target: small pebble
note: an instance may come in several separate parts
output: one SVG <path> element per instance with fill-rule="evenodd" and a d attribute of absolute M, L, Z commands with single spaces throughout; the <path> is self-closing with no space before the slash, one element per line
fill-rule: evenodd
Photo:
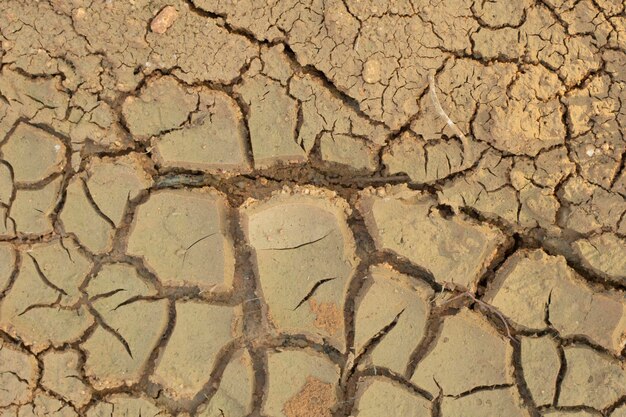
<path fill-rule="evenodd" d="M 157 15 L 153 19 L 150 25 L 151 31 L 155 33 L 162 34 L 166 32 L 168 28 L 172 25 L 178 16 L 177 10 L 172 6 L 168 5 L 161 9 Z"/>

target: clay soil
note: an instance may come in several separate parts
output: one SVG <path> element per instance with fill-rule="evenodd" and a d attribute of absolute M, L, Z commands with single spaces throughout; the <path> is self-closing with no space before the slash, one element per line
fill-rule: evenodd
<path fill-rule="evenodd" d="M 5 0 L 0 2 L 0 417 L 626 417 L 626 2 L 616 0 Z"/>

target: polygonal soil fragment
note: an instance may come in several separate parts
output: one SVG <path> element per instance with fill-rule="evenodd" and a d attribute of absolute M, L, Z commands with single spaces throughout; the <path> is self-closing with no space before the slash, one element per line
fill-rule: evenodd
<path fill-rule="evenodd" d="M 197 108 L 198 97 L 180 84 L 175 78 L 166 76 L 149 80 L 138 97 L 128 96 L 122 105 L 122 112 L 131 133 L 135 136 L 142 138 L 153 136 L 169 130 L 177 128 L 184 124 L 191 112 Z"/>
<path fill-rule="evenodd" d="M 228 172 L 239 173 L 246 172 L 250 169 L 247 156 L 245 129 L 241 112 L 236 102 L 224 92 L 211 90 L 204 88 L 198 91 L 198 104 L 196 110 L 191 114 L 187 124 L 152 140 L 153 156 L 159 165 L 166 168 L 181 168 L 216 173 Z"/>
<path fill-rule="evenodd" d="M 440 333 L 437 337 L 434 346 L 418 364 L 411 381 L 433 394 L 437 393 L 440 387 L 445 395 L 458 395 L 479 387 L 514 383 L 512 369 L 510 368 L 512 349 L 506 338 L 497 333 L 493 327 L 480 315 L 464 308 L 456 315 L 445 319 Z"/>
<path fill-rule="evenodd" d="M 258 54 L 258 47 L 244 36 L 231 32 L 222 26 L 218 20 L 209 18 L 193 10 L 184 2 L 178 2 L 169 1 L 160 4 L 175 3 L 179 15 L 165 33 L 147 32 L 145 36 L 150 53 L 148 61 L 156 67 L 171 71 L 173 75 L 187 83 L 199 83 L 205 81 L 211 81 L 222 84 L 231 84 L 240 76 L 246 66 L 254 56 Z M 130 13 L 134 18 L 136 13 L 134 8 Z M 143 32 L 148 23 L 146 20 L 143 24 Z M 158 5 L 153 12 L 160 10 Z"/>
<path fill-rule="evenodd" d="M 339 1 L 312 3 L 276 2 L 270 13 L 260 5 L 251 3 L 247 8 L 227 2 L 206 0 L 196 4 L 206 10 L 224 16 L 229 23 L 250 31 L 259 39 L 274 41 L 283 40 L 290 46 L 301 65 L 313 67 L 323 72 L 338 89 L 356 100 L 359 110 L 376 119 L 383 121 L 393 129 L 400 129 L 418 109 L 416 99 L 424 90 L 428 73 L 442 65 L 447 51 L 462 53 L 471 50 L 472 45 L 467 37 L 479 27 L 470 10 L 471 4 L 445 1 L 438 5 L 436 14 L 430 3 L 414 4 L 407 2 L 390 4 L 375 2 L 376 6 L 354 2 L 349 4 Z M 354 8 L 367 11 L 360 16 L 354 12 Z M 454 36 L 462 32 L 465 36 Z M 397 28 L 407 28 L 400 32 Z"/>
<path fill-rule="evenodd" d="M 458 132 L 467 136 L 469 144 L 473 148 L 476 144 L 472 137 L 471 122 L 481 103 L 502 103 L 506 87 L 514 79 L 516 68 L 512 63 L 506 63 L 494 62 L 488 66 L 476 61 L 467 59 L 451 59 L 446 62 L 441 71 L 438 71 L 428 83 L 428 92 L 420 97 L 419 110 L 416 117 L 411 124 L 411 131 L 422 137 L 418 143 L 431 145 L 435 147 L 447 143 L 454 143 L 461 139 Z M 470 158 L 469 152 L 475 149 L 463 149 L 464 155 L 456 155 L 455 151 L 451 152 L 450 168 L 456 169 L 459 159 L 466 159 L 466 164 L 479 155 L 475 154 Z M 447 121 L 446 117 L 441 115 L 441 110 L 446 114 L 456 127 L 451 126 Z M 417 159 L 417 166 L 421 166 L 423 162 Z M 452 142 L 449 138 L 456 138 Z"/>
<path fill-rule="evenodd" d="M 397 383 L 390 380 L 378 377 L 373 377 L 366 380 L 360 385 L 357 394 L 354 410 L 352 415 L 360 417 L 378 417 L 397 416 L 426 417 L 431 415 L 431 406 L 430 401 L 411 392 L 405 387 Z"/>
<path fill-rule="evenodd" d="M 337 346 L 344 346 L 344 327 L 343 306 L 347 283 L 356 266 L 354 240 L 346 222 L 347 204 L 333 193 L 319 189 L 305 187 L 276 193 L 265 202 L 248 201 L 243 209 L 242 224 L 248 240 L 254 249 L 254 257 L 263 295 L 266 302 L 270 320 L 281 331 L 298 333 L 304 331 L 321 335 Z"/>
<path fill-rule="evenodd" d="M 153 270 L 163 284 L 170 285 L 195 285 L 206 287 L 230 288 L 233 280 L 234 260 L 232 241 L 228 231 L 228 206 L 223 196 L 212 188 L 189 190 L 160 190 L 152 193 L 148 201 L 138 207 L 128 239 L 127 254 L 142 257 L 149 268 Z"/>
<path fill-rule="evenodd" d="M 509 175 L 512 186 L 518 194 L 519 204 L 519 211 L 517 214 L 517 223 L 523 227 L 530 228 L 541 227 L 550 231 L 555 230 L 557 221 L 557 213 L 560 207 L 560 203 L 555 196 L 555 190 L 536 181 L 535 177 L 554 177 L 554 175 L 550 175 L 560 167 L 567 168 L 563 174 L 567 175 L 567 171 L 568 163 L 559 164 L 560 160 L 556 160 L 552 161 L 553 167 L 541 176 L 536 174 L 543 172 L 544 168 L 535 164 L 538 159 L 522 158 L 516 158 Z"/>
<path fill-rule="evenodd" d="M 552 294 L 552 300 L 549 307 L 550 321 L 563 337 L 582 335 L 619 355 L 623 347 L 626 336 L 626 298 L 622 292 L 602 290 L 599 288 L 589 287 L 581 277 L 576 276 L 577 280 L 567 280 L 554 287 Z"/>
<path fill-rule="evenodd" d="M 322 139 L 322 151 L 326 142 L 327 152 L 334 156 L 335 162 L 347 163 L 347 159 L 343 162 L 343 154 L 337 154 L 344 147 L 357 147 L 364 155 L 363 142 L 373 145 L 383 145 L 390 131 L 382 124 L 376 123 L 365 117 L 343 101 L 323 84 L 321 80 L 309 74 L 299 74 L 295 73 L 289 80 L 289 93 L 299 101 L 302 114 L 302 123 L 298 132 L 297 142 L 307 153 L 311 150 L 320 134 Z M 329 141 L 335 138 L 355 143 L 342 144 L 331 146 Z M 360 153 L 358 160 L 363 165 L 368 158 Z M 272 50 L 281 49 L 282 44 Z"/>
<path fill-rule="evenodd" d="M 540 406 L 552 404 L 554 398 L 559 371 L 561 366 L 556 342 L 549 336 L 534 338 L 523 338 L 521 342 L 521 364 L 525 381 L 528 388 L 536 405 Z"/>
<path fill-rule="evenodd" d="M 128 135 L 120 122 L 120 113 L 108 103 L 101 99 L 105 98 L 82 92 L 74 96 L 74 101 L 79 102 L 84 108 L 73 107 L 68 119 L 71 123 L 69 136 L 71 140 L 73 154 L 72 159 L 72 166 L 77 171 L 79 166 L 76 160 L 81 149 L 85 144 L 91 148 L 119 151 L 130 148 L 134 142 L 132 137 Z"/>
<path fill-rule="evenodd" d="M 564 142 L 566 133 L 562 118 L 564 109 L 559 100 L 559 94 L 563 92 L 562 85 L 556 74 L 541 66 L 534 66 L 521 73 L 508 88 L 506 95 L 501 95 L 502 99 L 497 101 L 491 101 L 485 104 L 479 103 L 473 126 L 477 139 L 489 143 L 499 150 L 519 155 L 535 156 L 542 150 Z M 540 89 L 535 86 L 541 85 Z"/>
<path fill-rule="evenodd" d="M 626 116 L 626 112 L 621 104 L 624 94 L 625 83 L 614 80 L 609 74 L 600 73 L 592 77 L 582 86 L 569 92 L 563 100 L 568 109 L 568 122 L 571 134 L 570 145 L 572 160 L 576 162 L 580 176 L 591 183 L 596 184 L 607 190 L 614 186 L 622 164 L 623 154 L 626 149 L 626 145 L 622 135 L 622 127 Z M 620 70 L 613 72 L 619 74 L 623 72 L 623 53 L 620 53 L 621 59 Z M 611 62 L 612 56 L 606 55 L 607 60 Z"/>
<path fill-rule="evenodd" d="M 286 89 L 276 82 L 267 77 L 259 75 L 251 78 L 246 78 L 241 87 L 237 87 L 236 91 L 241 95 L 249 107 L 248 116 L 248 124 L 255 167 L 261 169 L 274 165 L 277 161 L 286 163 L 306 161 L 306 152 L 297 144 L 295 135 L 298 116 L 298 103 L 288 95 Z"/>
<path fill-rule="evenodd" d="M 588 268 L 608 279 L 622 284 L 626 283 L 626 241 L 612 233 L 605 233 L 586 239 L 580 239 L 574 243 L 574 248 L 581 257 L 584 265 Z"/>
<path fill-rule="evenodd" d="M 81 244 L 94 253 L 102 253 L 110 250 L 112 246 L 112 235 L 114 228 L 112 221 L 102 214 L 102 212 L 88 194 L 89 189 L 83 179 L 79 177 L 74 177 L 66 188 L 66 199 L 62 210 L 59 217 L 63 225 L 65 232 L 74 234 Z"/>
<path fill-rule="evenodd" d="M 411 181 L 420 183 L 436 181 L 454 174 L 475 163 L 482 153 L 485 147 L 482 143 L 473 141 L 470 144 L 471 150 L 466 150 L 461 142 L 453 140 L 432 140 L 428 141 L 407 130 L 385 149 L 381 159 L 388 169 L 390 175 L 405 173 L 410 177 Z"/>
<path fill-rule="evenodd" d="M 561 385 L 561 390 L 558 402 L 559 406 L 586 406 L 601 410 L 609 406 L 626 394 L 626 374 L 622 362 L 586 346 L 570 346 L 565 348 L 565 357 L 567 365 L 567 369 Z"/>
<path fill-rule="evenodd" d="M 235 354 L 228 364 L 223 374 L 217 391 L 210 399 L 207 404 L 201 405 L 195 414 L 199 417 L 215 417 L 223 414 L 229 417 L 243 417 L 248 415 L 252 409 L 252 399 L 254 378 L 251 359 L 247 351 L 240 351 Z"/>
<path fill-rule="evenodd" d="M 358 206 L 364 218 L 368 229 L 378 249 L 392 251 L 431 272 L 436 281 L 442 283 L 447 282 L 457 284 L 470 290 L 474 290 L 478 280 L 488 266 L 497 256 L 505 237 L 497 229 L 488 225 L 477 224 L 461 214 L 450 218 L 436 209 L 436 199 L 420 192 L 411 191 L 405 185 L 386 189 L 369 189 L 362 193 Z"/>
<path fill-rule="evenodd" d="M 57 346 L 77 340 L 93 324 L 93 319 L 84 306 L 75 304 L 80 297 L 78 289 L 91 265 L 71 246 L 71 258 L 61 246 L 60 240 L 55 242 L 36 246 L 22 254 L 22 261 L 20 270 L 13 285 L 0 306 L 0 326 L 7 332 L 20 338 L 36 352 L 40 351 L 51 345 Z"/>
<path fill-rule="evenodd" d="M 324 356 L 307 350 L 286 350 L 268 353 L 268 389 L 266 399 L 262 409 L 263 415 L 282 417 L 330 417 L 337 401 L 337 384 L 339 380 L 339 368 Z"/>
<path fill-rule="evenodd" d="M 36 358 L 32 355 L 16 347 L 12 346 L 5 342 L 0 341 L 0 388 L 0 407 L 6 407 L 12 405 L 16 405 L 25 404 L 31 400 L 32 396 L 32 392 L 36 387 L 38 375 L 38 367 Z"/>
<path fill-rule="evenodd" d="M 23 124 L 26 118 L 31 126 L 39 123 L 55 127 L 67 115 L 69 97 L 61 83 L 61 77 L 57 75 L 34 77 L 20 70 L 20 66 L 31 71 L 37 66 L 36 59 L 31 54 L 35 49 L 35 44 L 41 49 L 41 44 L 35 29 L 31 27 L 25 31 L 24 21 L 35 22 L 27 18 L 36 15 L 48 19 L 57 14 L 48 7 L 41 8 L 35 12 L 28 10 L 15 10 L 16 5 L 8 5 L 12 10 L 3 9 L 3 16 L 11 15 L 15 16 L 15 11 L 23 20 L 14 19 L 15 25 L 3 19 L 3 27 L 13 26 L 15 30 L 10 36 L 7 31 L 3 34 L 3 49 L 13 52 L 11 58 L 5 56 L 2 61 L 8 64 L 7 58 L 13 62 L 12 69 L 5 65 L 0 74 L 0 89 L 5 100 L 0 111 L 0 130 L 2 138 L 17 124 Z M 48 70 L 52 69 L 50 57 L 48 55 L 45 59 Z M 69 26 L 65 28 L 57 27 L 57 31 L 68 30 Z M 6 44 L 7 39 L 4 35 L 14 38 Z M 15 68 L 16 61 L 22 61 L 21 65 Z M 41 74 L 47 71 L 40 66 Z M 67 51 L 58 50 L 59 55 Z M 32 35 L 26 35 L 30 31 Z M 41 168 L 30 168 L 36 170 Z"/>
<path fill-rule="evenodd" d="M 564 228 L 568 228 L 583 234 L 599 233 L 610 230 L 622 233 L 626 232 L 626 222 L 621 222 L 622 215 L 626 210 L 626 200 L 620 195 L 606 190 L 599 186 L 591 184 L 578 176 L 571 176 L 564 183 L 559 196 L 568 209 L 563 211 L 563 215 L 558 224 Z"/>
<path fill-rule="evenodd" d="M 160 416 L 165 417 L 169 417 L 169 414 L 158 408 L 150 401 L 143 397 L 134 398 L 127 394 L 114 394 L 104 398 L 100 401 L 95 403 L 89 408 L 85 414 L 88 417 L 126 417 L 130 416 L 153 417 Z"/>
<path fill-rule="evenodd" d="M 19 407 L 19 412 L 16 414 L 20 417 L 77 417 L 78 415 L 73 407 L 50 395 L 42 391 L 38 391 L 32 402 L 26 405 Z"/>
<path fill-rule="evenodd" d="M 626 302 L 621 294 L 617 292 L 592 288 L 569 268 L 563 258 L 550 256 L 540 250 L 520 251 L 509 258 L 499 270 L 496 277 L 486 294 L 485 301 L 496 307 L 499 311 L 512 320 L 514 325 L 524 329 L 543 330 L 551 323 L 563 336 L 583 335 L 607 348 L 617 353 L 621 351 L 626 330 Z"/>
<path fill-rule="evenodd" d="M 544 251 L 520 251 L 511 256 L 498 271 L 496 277 L 485 296 L 485 301 L 498 308 L 500 312 L 512 320 L 516 324 L 532 329 L 538 330 L 546 327 L 545 312 L 549 302 L 552 288 L 557 277 L 562 277 L 568 274 L 567 266 L 562 258 L 548 256 Z"/>
<path fill-rule="evenodd" d="M 61 179 L 57 178 L 38 189 L 23 189 L 17 190 L 15 198 L 11 205 L 10 218 L 13 222 L 15 226 L 15 231 L 19 234 L 43 235 L 53 231 L 52 223 L 49 217 L 59 200 L 59 192 L 61 188 Z"/>
<path fill-rule="evenodd" d="M 424 283 L 395 271 L 387 264 L 370 267 L 370 276 L 356 301 L 355 334 L 355 349 L 357 353 L 365 347 L 369 341 L 397 318 L 397 323 L 374 348 L 370 355 L 372 365 L 386 367 L 399 374 L 404 373 L 412 353 L 425 334 L 426 321 L 430 311 L 430 299 L 433 295 L 433 290 Z"/>
<path fill-rule="evenodd" d="M 510 173 L 513 163 L 512 158 L 504 158 L 500 153 L 493 150 L 487 150 L 474 170 L 456 178 L 443 185 L 438 193 L 440 203 L 450 205 L 456 212 L 466 207 L 470 207 L 480 212 L 483 216 L 505 220 L 516 225 L 518 221 L 518 215 L 520 208 L 516 190 L 510 183 Z M 544 211 L 543 216 L 547 215 Z"/>
<path fill-rule="evenodd" d="M 211 373 L 222 350 L 230 341 L 238 335 L 237 317 L 234 307 L 212 305 L 190 301 L 176 303 L 176 317 L 174 330 L 160 356 L 155 370 L 150 379 L 163 386 L 171 396 L 178 398 L 191 398 L 199 392 L 209 380 Z"/>
<path fill-rule="evenodd" d="M 26 250 L 21 257 L 30 257 L 34 261 L 38 273 L 61 292 L 63 296 L 60 302 L 61 305 L 70 306 L 78 302 L 82 295 L 79 290 L 79 288 L 92 267 L 92 262 L 81 253 L 77 245 L 70 239 L 57 239 L 50 242 L 36 245 Z"/>
<path fill-rule="evenodd" d="M 92 385 L 98 389 L 108 388 L 137 382 L 141 377 L 150 355 L 162 336 L 169 320 L 168 301 L 155 299 L 156 291 L 139 277 L 133 266 L 123 264 L 104 265 L 95 277 L 91 279 L 86 290 L 93 310 L 99 317 L 99 325 L 90 337 L 81 345 L 87 355 L 85 369 Z"/>
<path fill-rule="evenodd" d="M 13 246 L 9 243 L 4 243 L 0 243 L 0 293 L 5 290 L 9 283 L 12 275 L 14 271 L 15 265 L 17 258 L 17 252 Z"/>
<path fill-rule="evenodd" d="M 19 184 L 27 185 L 39 182 L 60 171 L 63 167 L 65 160 L 65 147 L 62 141 L 55 136 L 40 128 L 21 122 L 12 133 L 7 141 L 2 144 L 0 148 L 2 159 L 8 162 L 12 168 L 14 181 Z"/>
<path fill-rule="evenodd" d="M 62 397 L 66 401 L 71 402 L 75 407 L 80 408 L 89 402 L 91 398 L 91 389 L 82 381 L 79 373 L 80 361 L 80 357 L 78 352 L 74 350 L 68 350 L 66 351 L 50 351 L 45 353 L 43 357 L 43 375 L 41 381 L 42 386 Z"/>
<path fill-rule="evenodd" d="M 364 139 L 352 137 L 348 135 L 336 134 L 336 135 L 324 132 L 320 138 L 320 152 L 322 160 L 342 165 L 345 165 L 359 171 L 375 171 L 377 168 L 378 148 L 367 142 Z"/>
<path fill-rule="evenodd" d="M 530 417 L 531 415 L 528 410 L 524 407 L 522 400 L 515 388 L 500 388 L 475 392 L 458 398 L 450 397 L 444 397 L 441 407 L 441 417 L 455 417 L 459 416 L 468 417 L 500 416 L 513 417 Z"/>
<path fill-rule="evenodd" d="M 108 157 L 92 159 L 87 168 L 87 178 L 85 182 L 93 201 L 100 211 L 104 215 L 116 226 L 120 226 L 129 200 L 135 199 L 142 191 L 152 187 L 153 181 L 148 171 L 151 161 L 145 156 L 134 153 L 113 159 Z"/>

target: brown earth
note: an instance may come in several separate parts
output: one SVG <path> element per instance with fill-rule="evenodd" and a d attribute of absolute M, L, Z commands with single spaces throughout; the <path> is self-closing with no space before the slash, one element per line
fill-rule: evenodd
<path fill-rule="evenodd" d="M 350 417 L 626 417 L 626 105 L 626 2 L 619 0 L 147 0 L 7 0 L 0 2 L 0 417 L 157 417 Z"/>

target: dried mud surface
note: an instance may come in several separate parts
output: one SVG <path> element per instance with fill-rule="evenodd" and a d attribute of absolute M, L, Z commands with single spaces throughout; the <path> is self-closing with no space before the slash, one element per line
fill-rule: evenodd
<path fill-rule="evenodd" d="M 626 3 L 620 0 L 133 0 L 0 1 L 0 417 L 157 417 L 346 417 L 426 416 L 433 417 L 626 417 L 626 106 Z"/>

